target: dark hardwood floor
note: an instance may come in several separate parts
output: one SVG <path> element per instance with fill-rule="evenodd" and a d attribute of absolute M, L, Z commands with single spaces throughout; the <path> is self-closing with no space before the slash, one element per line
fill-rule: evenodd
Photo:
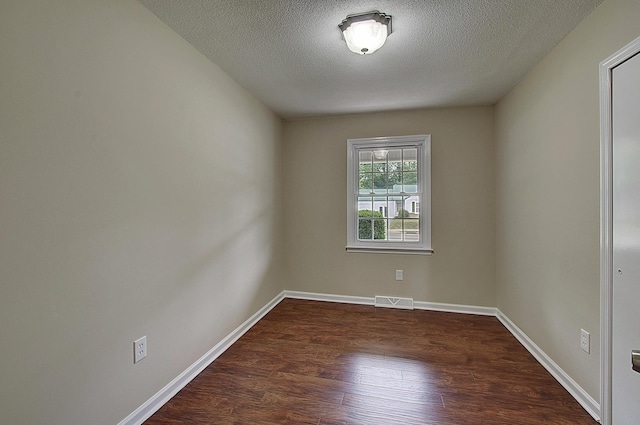
<path fill-rule="evenodd" d="M 430 424 L 597 424 L 566 391 L 517 341 L 495 317 L 426 311 L 385 309 L 367 306 L 285 299 L 144 424 L 150 425 L 169 424 L 247 424 L 264 425 L 287 424 L 382 424 L 395 425 Z"/>

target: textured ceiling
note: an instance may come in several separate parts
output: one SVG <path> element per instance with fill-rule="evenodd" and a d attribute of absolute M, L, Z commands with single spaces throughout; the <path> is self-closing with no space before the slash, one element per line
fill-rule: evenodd
<path fill-rule="evenodd" d="M 138 0 L 170 27 L 283 118 L 331 115 L 426 107 L 493 104 L 504 95 L 541 59 L 603 0 L 218 0 Z M 369 56 L 356 55 L 348 50 L 337 26 L 347 15 L 377 10 L 393 16 L 393 32 L 380 50 Z"/>

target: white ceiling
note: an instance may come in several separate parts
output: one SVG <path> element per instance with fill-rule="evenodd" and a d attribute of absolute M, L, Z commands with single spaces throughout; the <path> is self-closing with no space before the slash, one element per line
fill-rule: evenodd
<path fill-rule="evenodd" d="M 170 27 L 283 118 L 332 115 L 425 107 L 495 104 L 540 60 L 603 0 L 225 0 L 138 0 Z M 356 55 L 348 50 L 337 26 L 347 15 L 375 10 L 392 15 L 393 32 L 382 49 L 369 56 Z"/>

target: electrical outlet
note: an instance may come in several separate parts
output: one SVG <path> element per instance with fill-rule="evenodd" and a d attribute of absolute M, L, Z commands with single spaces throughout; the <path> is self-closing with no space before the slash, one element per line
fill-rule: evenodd
<path fill-rule="evenodd" d="M 140 361 L 146 357 L 147 355 L 147 343 L 146 336 L 144 336 L 134 341 L 134 363 L 136 363 Z"/>
<path fill-rule="evenodd" d="M 396 270 L 396 277 L 395 275 L 396 281 L 402 281 L 403 279 L 403 270 Z"/>
<path fill-rule="evenodd" d="M 581 349 L 587 353 L 590 353 L 590 333 L 586 331 L 583 329 L 581 329 Z"/>

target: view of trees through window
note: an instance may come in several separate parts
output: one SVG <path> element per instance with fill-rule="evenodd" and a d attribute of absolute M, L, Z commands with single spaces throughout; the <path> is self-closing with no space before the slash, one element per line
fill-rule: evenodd
<path fill-rule="evenodd" d="M 359 149 L 358 154 L 358 222 L 358 239 L 363 240 L 419 241 L 419 209 L 420 197 L 418 191 L 418 150 L 415 146 L 406 148 L 380 149 Z"/>

